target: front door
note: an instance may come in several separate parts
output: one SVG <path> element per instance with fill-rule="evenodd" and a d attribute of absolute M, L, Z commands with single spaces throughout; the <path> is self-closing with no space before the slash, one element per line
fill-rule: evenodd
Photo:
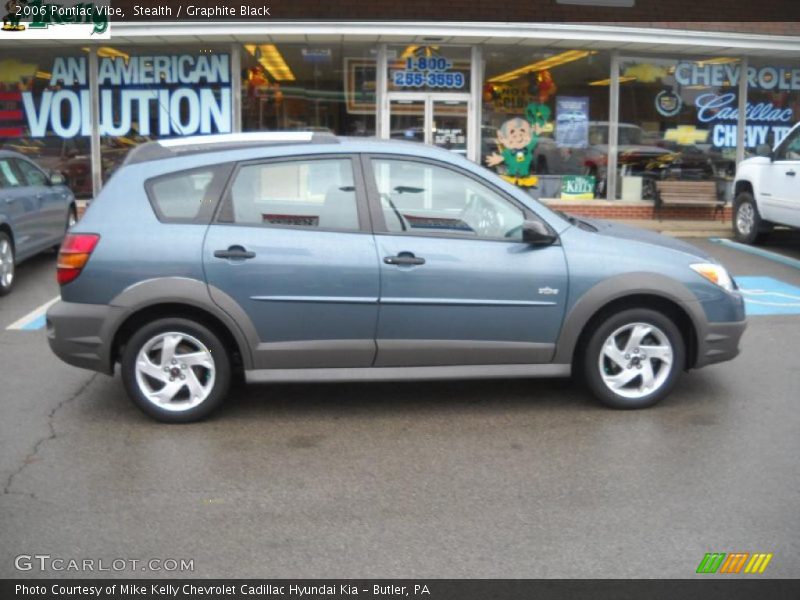
<path fill-rule="evenodd" d="M 258 345 L 254 354 L 256 368 L 370 367 L 375 355 L 374 333 L 376 328 L 379 277 L 374 240 L 370 230 L 358 160 L 349 156 L 328 156 L 288 158 L 240 164 L 235 170 L 217 220 L 209 228 L 204 245 L 203 260 L 211 295 L 223 306 L 222 293 L 230 296 L 247 314 L 257 331 Z"/>
<path fill-rule="evenodd" d="M 567 292 L 567 271 L 562 246 L 534 247 L 521 241 L 523 221 L 537 217 L 513 199 L 481 181 L 476 175 L 444 164 L 396 156 L 375 156 L 364 159 L 381 273 L 381 292 L 377 334 L 378 355 L 374 366 L 431 366 L 465 364 L 530 364 L 551 362 L 564 311 Z"/>
<path fill-rule="evenodd" d="M 429 144 L 444 148 L 465 156 L 472 156 L 474 141 L 469 134 L 472 115 L 469 94 L 450 92 L 393 92 L 388 95 L 389 115 L 385 122 L 384 138 L 388 138 Z"/>

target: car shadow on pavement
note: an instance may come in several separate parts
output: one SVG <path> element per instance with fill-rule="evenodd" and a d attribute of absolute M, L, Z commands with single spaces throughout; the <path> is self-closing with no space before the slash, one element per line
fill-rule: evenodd
<path fill-rule="evenodd" d="M 591 397 L 579 384 L 568 379 L 495 379 L 485 380 L 408 382 L 304 383 L 241 386 L 234 390 L 221 412 L 231 416 L 265 410 L 287 413 L 330 412 L 341 416 L 362 414 L 458 411 L 463 408 L 493 410 L 508 408 L 555 406 L 578 408 L 592 403 Z"/>
<path fill-rule="evenodd" d="M 630 412 L 604 408 L 577 380 L 562 378 L 545 379 L 501 379 L 446 381 L 400 382 L 312 383 L 233 385 L 224 404 L 205 421 L 217 423 L 279 419 L 361 419 L 365 418 L 479 415 L 494 416 L 502 415 L 576 413 L 622 415 Z M 638 413 L 711 409 L 727 397 L 723 377 L 708 369 L 684 374 L 669 397 L 660 404 Z M 130 417 L 133 421 L 153 422 L 135 408 L 128 398 L 118 374 L 113 379 L 102 377 L 91 387 L 80 411 L 93 421 L 125 421 Z"/>

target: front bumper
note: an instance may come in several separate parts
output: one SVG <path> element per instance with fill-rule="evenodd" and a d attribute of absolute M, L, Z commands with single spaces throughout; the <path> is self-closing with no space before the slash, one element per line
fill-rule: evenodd
<path fill-rule="evenodd" d="M 705 330 L 698 340 L 697 356 L 694 367 L 697 368 L 733 359 L 740 353 L 739 344 L 742 335 L 746 329 L 747 321 L 743 320 L 736 322 L 708 323 Z"/>
<path fill-rule="evenodd" d="M 113 367 L 110 350 L 112 341 L 111 326 L 112 317 L 116 309 L 109 306 L 59 301 L 48 309 L 46 316 L 46 325 L 48 341 L 52 351 L 62 360 L 71 365 L 113 375 Z"/>

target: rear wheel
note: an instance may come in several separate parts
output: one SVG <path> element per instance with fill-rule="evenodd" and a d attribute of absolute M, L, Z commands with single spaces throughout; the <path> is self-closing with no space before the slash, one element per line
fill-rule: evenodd
<path fill-rule="evenodd" d="M 756 243 L 770 228 L 769 224 L 762 220 L 755 201 L 751 193 L 747 192 L 740 192 L 736 197 L 734 204 L 733 224 L 733 228 L 736 239 L 740 242 L 750 244 Z"/>
<path fill-rule="evenodd" d="M 183 318 L 165 318 L 151 322 L 143 327 L 132 336 L 126 345 L 121 358 L 122 377 L 128 393 L 136 405 L 148 415 L 159 421 L 175 423 L 185 423 L 200 420 L 208 415 L 223 402 L 229 388 L 231 375 L 230 359 L 218 336 L 202 324 Z"/>
<path fill-rule="evenodd" d="M 591 390 L 600 401 L 613 408 L 632 409 L 652 406 L 669 394 L 677 381 L 685 362 L 685 345 L 679 330 L 672 320 L 663 314 L 649 309 L 628 309 L 612 315 L 604 320 L 593 332 L 586 346 L 582 363 L 584 377 Z"/>
<path fill-rule="evenodd" d="M 4 232 L 0 232 L 0 296 L 6 295 L 12 290 L 15 280 L 15 255 L 13 243 L 9 235 Z"/>

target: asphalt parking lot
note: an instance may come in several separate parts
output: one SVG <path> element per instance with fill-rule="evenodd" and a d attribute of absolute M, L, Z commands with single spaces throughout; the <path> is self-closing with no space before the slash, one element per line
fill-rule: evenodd
<path fill-rule="evenodd" d="M 120 380 L 68 367 L 49 352 L 43 329 L 6 329 L 57 294 L 53 254 L 21 265 L 14 294 L 0 301 L 0 369 L 3 417 L 0 421 L 0 577 L 93 576 L 87 572 L 16 571 L 15 556 L 41 554 L 68 559 L 192 559 L 197 577 L 517 577 L 692 577 L 705 552 L 769 552 L 775 554 L 763 577 L 800 577 L 800 350 L 800 302 L 783 288 L 753 290 L 754 307 L 788 313 L 752 316 L 737 360 L 686 374 L 669 399 L 653 409 L 628 413 L 603 409 L 576 385 L 560 380 L 258 386 L 236 390 L 228 404 L 208 422 L 186 426 L 161 425 L 146 418 L 127 400 Z M 800 289 L 800 268 L 717 243 L 696 239 L 739 277 L 764 278 Z M 764 248 L 800 261 L 800 237 L 778 234 Z M 108 575 L 155 577 L 171 574 L 137 569 Z"/>

